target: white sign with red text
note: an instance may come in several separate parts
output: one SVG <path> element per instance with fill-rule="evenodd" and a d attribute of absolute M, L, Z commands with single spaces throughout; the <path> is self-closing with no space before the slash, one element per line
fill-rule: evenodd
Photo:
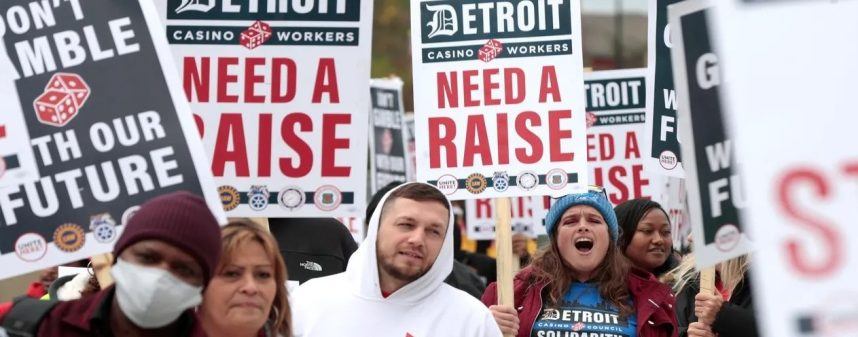
<path fill-rule="evenodd" d="M 224 207 L 229 216 L 272 217 L 342 216 L 363 214 L 366 196 L 370 53 L 373 9 L 371 0 L 352 1 L 334 0 L 314 2 L 281 1 L 258 4 L 254 2 L 208 1 L 208 5 L 198 1 L 163 0 L 156 2 L 167 32 L 167 37 L 183 78 L 183 85 L 208 154 Z"/>
<path fill-rule="evenodd" d="M 513 233 L 522 233 L 531 238 L 536 238 L 540 233 L 544 233 L 543 221 L 550 205 L 549 198 L 545 197 L 529 197 L 511 197 L 511 226 Z M 464 201 L 466 206 L 466 236 L 473 240 L 494 240 L 496 236 L 495 231 L 496 218 L 494 210 L 495 205 L 493 199 L 469 199 Z"/>
<path fill-rule="evenodd" d="M 586 167 L 586 140 L 581 39 L 580 6 L 579 1 L 494 0 L 460 1 L 413 1 L 411 8 L 417 160 L 417 180 L 435 185 L 452 200 L 535 195 L 564 195 L 589 183 Z"/>
<path fill-rule="evenodd" d="M 667 178 L 660 175 L 645 171 L 641 146 L 645 128 L 646 69 L 630 69 L 629 70 L 599 71 L 585 74 L 585 87 L 587 107 L 587 160 L 592 184 L 604 187 L 611 203 L 616 205 L 635 198 L 649 198 L 660 202 L 665 185 L 661 182 Z"/>
<path fill-rule="evenodd" d="M 715 18 L 718 47 L 721 52 L 724 76 L 730 79 L 725 98 L 736 143 L 737 159 L 742 165 L 748 200 L 745 216 L 748 230 L 756 246 L 753 264 L 754 300 L 763 337 L 787 337 L 856 336 L 858 332 L 858 248 L 854 241 L 858 233 L 858 145 L 854 134 L 858 116 L 854 102 L 858 52 L 852 40 L 858 33 L 858 1 L 732 1 L 718 5 Z"/>

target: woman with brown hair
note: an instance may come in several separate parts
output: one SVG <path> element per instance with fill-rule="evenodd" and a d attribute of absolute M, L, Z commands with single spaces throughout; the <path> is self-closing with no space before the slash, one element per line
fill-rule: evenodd
<path fill-rule="evenodd" d="M 205 331 L 209 337 L 273 337 L 277 336 L 291 337 L 290 309 L 286 287 L 287 272 L 276 241 L 269 232 L 259 225 L 248 221 L 234 221 L 222 228 L 222 241 L 223 253 L 214 276 L 205 291 L 202 303 L 198 311 L 199 318 Z"/>
<path fill-rule="evenodd" d="M 533 337 L 605 334 L 645 337 L 677 337 L 677 325 L 673 308 L 674 300 L 668 287 L 658 282 L 651 274 L 630 269 L 629 264 L 617 247 L 618 229 L 616 217 L 603 189 L 599 187 L 584 193 L 567 195 L 557 200 L 546 215 L 545 223 L 551 244 L 540 251 L 529 266 L 518 273 L 514 279 L 514 307 L 497 305 L 497 284 L 490 284 L 483 296 L 483 302 L 489 306 L 503 333 L 521 337 Z"/>

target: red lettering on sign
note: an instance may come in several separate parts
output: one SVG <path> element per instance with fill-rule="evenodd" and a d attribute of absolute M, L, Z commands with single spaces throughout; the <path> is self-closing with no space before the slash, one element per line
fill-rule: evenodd
<path fill-rule="evenodd" d="M 800 201 L 794 198 L 796 194 L 796 189 L 800 187 L 809 187 L 816 196 L 824 200 L 831 196 L 831 187 L 823 175 L 811 169 L 805 168 L 797 168 L 789 171 L 783 175 L 777 183 L 778 193 L 778 203 L 785 215 L 794 220 L 793 224 L 815 233 L 822 242 L 818 246 L 826 251 L 825 258 L 817 261 L 812 261 L 805 253 L 798 240 L 787 240 L 785 247 L 789 264 L 798 273 L 807 278 L 825 277 L 835 272 L 841 265 L 843 261 L 843 244 L 832 222 L 819 215 L 806 212 L 799 208 Z"/>
<path fill-rule="evenodd" d="M 641 157 L 636 135 L 634 131 L 629 131 L 626 135 L 626 144 L 625 159 L 636 159 Z"/>
<path fill-rule="evenodd" d="M 201 59 L 201 68 L 198 69 L 196 62 L 196 58 L 190 57 L 185 57 L 183 61 L 184 76 L 183 77 L 183 86 L 188 102 L 193 102 L 192 91 L 197 91 L 197 102 L 209 102 L 209 97 L 208 80 L 210 77 L 210 59 L 206 57 Z"/>
<path fill-rule="evenodd" d="M 469 167 L 474 165 L 474 157 L 479 156 L 482 165 L 492 165 L 492 158 L 487 131 L 485 126 L 485 122 L 482 115 L 468 115 L 464 151 L 463 166 Z M 498 138 L 506 137 L 506 135 L 502 136 L 498 134 Z"/>
<path fill-rule="evenodd" d="M 6 130 L 6 126 L 4 125 L 0 125 L 0 139 L 2 139 L 6 137 L 7 135 Z"/>
<path fill-rule="evenodd" d="M 429 144 L 430 168 L 441 168 L 440 150 L 444 149 L 446 156 L 445 162 L 450 167 L 457 167 L 456 153 L 457 153 L 454 141 L 456 134 L 456 128 L 455 123 L 451 118 L 443 117 L 432 117 L 428 119 L 429 139 Z M 441 137 L 441 126 L 444 130 L 443 135 L 445 136 Z"/>
<path fill-rule="evenodd" d="M 216 97 L 217 103 L 265 103 L 269 101 L 275 103 L 286 103 L 292 101 L 296 95 L 297 67 L 293 60 L 286 58 L 271 58 L 271 78 L 267 82 L 265 76 L 259 72 L 260 66 L 264 67 L 269 59 L 263 58 L 248 58 L 222 57 L 217 59 Z M 183 60 L 183 86 L 187 99 L 191 102 L 209 103 L 210 99 L 211 71 L 211 59 L 207 57 L 195 58 L 186 56 Z M 237 66 L 243 61 L 244 63 L 243 76 L 239 77 L 230 66 Z M 270 83 L 270 91 L 264 90 L 259 95 L 256 86 L 263 83 Z M 231 84 L 239 83 L 240 78 L 243 83 L 239 84 L 244 87 L 232 94 L 229 89 Z"/>
<path fill-rule="evenodd" d="M 572 134 L 571 130 L 561 128 L 561 120 L 571 118 L 572 116 L 571 110 L 556 110 L 549 112 L 549 125 L 550 153 L 550 158 L 552 162 L 570 161 L 574 161 L 574 152 L 562 152 L 561 145 L 563 140 L 572 138 Z"/>
<path fill-rule="evenodd" d="M 266 61 L 264 58 L 247 58 L 245 62 L 244 73 L 244 96 L 245 102 L 252 103 L 265 103 L 265 96 L 255 95 L 255 84 L 264 82 L 264 76 L 256 74 L 256 67 L 260 65 L 264 65 Z"/>
<path fill-rule="evenodd" d="M 492 199 L 475 199 L 476 208 L 476 218 L 480 219 L 483 218 L 492 218 Z"/>
<path fill-rule="evenodd" d="M 296 94 L 295 90 L 297 79 L 296 71 L 297 67 L 295 62 L 291 59 L 285 58 L 274 58 L 272 61 L 272 83 L 271 87 L 272 103 L 284 103 L 291 102 L 294 98 Z M 285 80 L 286 85 L 284 92 L 282 76 L 284 68 L 287 76 Z"/>
<path fill-rule="evenodd" d="M 328 103 L 339 103 L 339 99 L 337 78 L 334 59 L 332 58 L 320 58 L 317 70 L 314 89 L 312 99 L 312 103 L 322 103 L 322 94 L 328 94 Z"/>
<path fill-rule="evenodd" d="M 202 117 L 201 117 L 197 114 L 193 114 L 193 117 L 199 134 L 201 139 L 204 135 L 204 123 Z"/>
<path fill-rule="evenodd" d="M 498 153 L 498 164 L 509 164 L 509 139 L 508 135 L 509 129 L 507 117 L 507 113 L 499 113 L 496 117 L 497 124 L 497 128 Z"/>
<path fill-rule="evenodd" d="M 533 164 L 538 162 L 542 157 L 543 151 L 541 139 L 534 133 L 530 129 L 530 127 L 541 125 L 540 117 L 537 113 L 530 111 L 526 111 L 519 114 L 516 118 L 516 131 L 522 139 L 530 145 L 531 149 L 530 154 L 527 153 L 527 149 L 522 147 L 516 148 L 515 152 L 517 160 L 525 164 Z"/>
<path fill-rule="evenodd" d="M 351 114 L 325 114 L 323 118 L 322 143 L 322 177 L 348 177 L 350 174 L 350 166 L 336 166 L 335 153 L 338 149 L 348 149 L 350 145 L 350 138 L 336 138 L 336 131 L 337 125 L 347 125 L 351 123 Z"/>
<path fill-rule="evenodd" d="M 237 113 L 223 113 L 220 117 L 220 121 L 213 153 L 212 158 L 212 170 L 215 177 L 220 177 L 224 175 L 225 166 L 228 162 L 232 162 L 235 166 L 236 176 L 241 177 L 245 177 L 249 176 L 247 149 L 245 140 L 243 122 L 241 114 Z M 229 149 L 232 143 L 232 150 Z"/>
<path fill-rule="evenodd" d="M 234 103 L 238 102 L 238 95 L 229 95 L 227 92 L 227 88 L 230 83 L 237 83 L 238 77 L 237 75 L 228 74 L 229 66 L 239 64 L 239 59 L 235 57 L 227 57 L 225 58 L 220 58 L 218 64 L 217 102 L 222 103 Z"/>
<path fill-rule="evenodd" d="M 313 163 L 313 155 L 310 146 L 295 132 L 295 126 L 299 126 L 299 131 L 305 133 L 313 131 L 312 119 L 307 115 L 303 113 L 293 113 L 286 116 L 281 123 L 281 137 L 286 144 L 297 153 L 297 160 L 287 157 L 280 158 L 278 162 L 280 170 L 286 177 L 298 178 L 306 176 L 311 170 Z M 296 160 L 299 163 L 295 164 Z"/>
<path fill-rule="evenodd" d="M 547 102 L 547 96 L 550 95 L 552 96 L 552 102 L 560 102 L 561 100 L 559 87 L 556 72 L 554 66 L 544 66 L 542 70 L 541 83 L 540 87 L 539 100 L 540 103 L 544 103 Z"/>
<path fill-rule="evenodd" d="M 643 191 L 646 186 L 649 186 L 649 180 L 643 177 L 643 167 L 640 163 L 629 167 L 618 165 L 607 167 L 594 167 L 591 177 L 595 185 L 604 186 L 608 192 L 609 200 L 614 204 L 618 204 L 636 198 L 649 198 L 652 196 L 644 195 Z"/>
<path fill-rule="evenodd" d="M 459 73 L 456 71 L 436 73 L 437 101 L 438 108 L 456 108 L 460 106 L 460 98 L 462 99 L 461 106 L 468 107 L 481 106 L 489 106 L 518 104 L 524 101 L 525 95 L 525 83 L 524 72 L 519 68 L 503 68 L 503 100 L 495 95 L 496 90 L 502 88 L 497 75 L 502 71 L 496 68 L 479 70 L 466 70 L 461 73 L 462 80 L 461 97 L 459 93 Z M 482 76 L 482 81 L 477 77 Z M 482 98 L 478 96 L 482 93 Z M 482 84 L 482 90 L 479 89 Z"/>
<path fill-rule="evenodd" d="M 271 165 L 272 147 L 271 143 L 272 135 L 272 114 L 268 113 L 263 113 L 259 115 L 258 149 L 258 156 L 257 175 L 260 177 L 270 177 L 271 173 Z"/>

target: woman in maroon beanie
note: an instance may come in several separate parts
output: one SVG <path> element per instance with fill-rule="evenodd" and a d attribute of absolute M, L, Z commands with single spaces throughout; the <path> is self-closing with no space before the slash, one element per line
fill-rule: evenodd
<path fill-rule="evenodd" d="M 205 336 L 200 324 L 194 317 L 192 309 L 201 303 L 203 288 L 207 285 L 218 262 L 221 252 L 220 227 L 202 198 L 187 192 L 177 192 L 157 197 L 146 202 L 128 222 L 114 248 L 114 256 L 118 257 L 111 271 L 116 284 L 97 293 L 79 300 L 57 303 L 37 322 L 19 322 L 19 326 L 38 327 L 37 331 L 16 331 L 44 337 L 111 336 Z M 10 322 L 3 322 L 8 327 Z"/>

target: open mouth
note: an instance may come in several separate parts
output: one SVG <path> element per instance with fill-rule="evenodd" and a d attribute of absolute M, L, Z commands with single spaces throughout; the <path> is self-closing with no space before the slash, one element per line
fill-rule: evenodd
<path fill-rule="evenodd" d="M 579 238 L 574 243 L 575 247 L 579 252 L 586 253 L 590 252 L 592 249 L 594 244 L 591 238 Z"/>
<path fill-rule="evenodd" d="M 400 252 L 399 254 L 403 255 L 407 257 L 420 260 L 421 258 L 422 260 L 422 255 L 419 254 L 414 252 Z"/>

